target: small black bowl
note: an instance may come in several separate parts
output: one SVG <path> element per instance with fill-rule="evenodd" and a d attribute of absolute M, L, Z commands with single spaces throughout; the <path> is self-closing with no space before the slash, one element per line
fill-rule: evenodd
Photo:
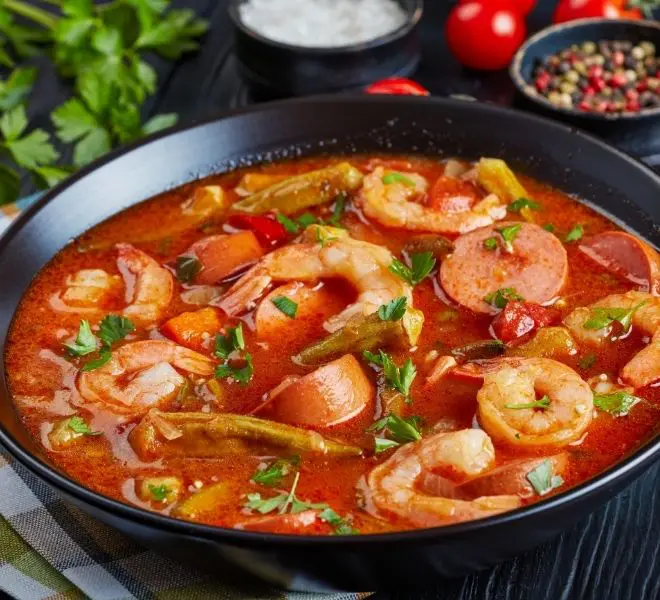
<path fill-rule="evenodd" d="M 306 47 L 288 44 L 269 39 L 250 29 L 243 23 L 239 13 L 239 6 L 246 0 L 232 0 L 229 6 L 229 14 L 235 28 L 235 51 L 241 75 L 255 93 L 272 98 L 309 95 L 358 88 L 376 80 L 395 75 L 406 76 L 414 71 L 420 61 L 420 46 L 416 28 L 423 12 L 423 0 L 399 0 L 407 15 L 406 23 L 391 33 L 363 43 L 337 47 Z"/>
<path fill-rule="evenodd" d="M 533 83 L 533 73 L 538 61 L 573 45 L 589 41 L 611 40 L 635 42 L 652 41 L 660 51 L 660 23 L 654 21 L 593 18 L 577 20 L 552 26 L 542 30 L 528 39 L 521 47 L 514 57 L 509 70 L 511 78 L 518 92 L 518 102 L 520 106 L 591 131 L 627 151 L 639 155 L 660 153 L 660 108 L 649 109 L 636 113 L 594 113 L 554 106 L 537 92 Z"/>

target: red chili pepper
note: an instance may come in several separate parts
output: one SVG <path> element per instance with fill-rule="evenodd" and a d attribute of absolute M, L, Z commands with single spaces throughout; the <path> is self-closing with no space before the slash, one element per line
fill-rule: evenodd
<path fill-rule="evenodd" d="M 395 77 L 389 78 L 377 81 L 365 88 L 365 93 L 370 94 L 408 95 L 426 96 L 430 95 L 429 91 L 417 83 L 407 78 Z"/>
<path fill-rule="evenodd" d="M 288 235 L 283 225 L 270 216 L 262 215 L 256 215 L 256 216 L 240 214 L 235 214 L 229 218 L 228 223 L 232 226 L 241 229 L 247 229 L 253 231 L 261 244 L 265 246 L 269 246 L 288 239 Z"/>
<path fill-rule="evenodd" d="M 527 302 L 509 301 L 506 306 L 495 318 L 492 324 L 493 330 L 498 338 L 507 343 L 515 340 L 523 336 L 537 328 L 549 325 L 558 319 L 559 315 L 555 310 L 546 308 L 537 304 Z"/>

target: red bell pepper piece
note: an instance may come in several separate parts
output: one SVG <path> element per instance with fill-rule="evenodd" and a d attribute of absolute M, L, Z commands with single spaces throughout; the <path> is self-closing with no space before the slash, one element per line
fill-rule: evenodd
<path fill-rule="evenodd" d="M 365 88 L 365 93 L 370 94 L 408 95 L 425 96 L 430 95 L 429 91 L 417 83 L 407 78 L 395 77 L 389 78 L 377 81 Z"/>
<path fill-rule="evenodd" d="M 288 234 L 284 226 L 271 216 L 263 215 L 253 215 L 235 214 L 230 217 L 228 221 L 229 225 L 237 228 L 250 230 L 254 233 L 261 244 L 265 246 L 269 246 L 288 240 Z"/>
<path fill-rule="evenodd" d="M 513 341 L 529 333 L 537 328 L 546 326 L 551 324 L 559 319 L 559 312 L 530 302 L 509 301 L 505 307 L 495 318 L 492 324 L 494 332 L 498 339 L 506 343 Z"/>

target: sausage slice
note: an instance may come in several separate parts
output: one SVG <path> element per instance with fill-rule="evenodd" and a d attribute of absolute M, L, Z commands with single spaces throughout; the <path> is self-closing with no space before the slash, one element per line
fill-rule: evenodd
<path fill-rule="evenodd" d="M 539 304 L 547 303 L 558 295 L 566 280 L 568 269 L 567 254 L 559 239 L 539 226 L 528 223 L 501 222 L 494 226 L 484 227 L 459 237 L 456 241 L 453 254 L 442 262 L 440 273 L 440 281 L 447 294 L 461 305 L 479 313 L 495 314 L 498 309 L 485 302 L 483 297 L 502 288 L 512 288 L 527 301 Z M 521 225 L 520 229 L 513 243 L 513 253 L 506 253 L 499 242 L 502 236 L 495 230 L 512 225 Z M 495 237 L 499 244 L 493 251 L 484 247 L 485 240 Z"/>
<path fill-rule="evenodd" d="M 660 254 L 652 247 L 628 233 L 620 231 L 609 231 L 586 238 L 579 246 L 580 251 L 599 264 L 614 274 L 628 280 L 637 285 L 645 291 L 655 294 L 660 294 Z"/>

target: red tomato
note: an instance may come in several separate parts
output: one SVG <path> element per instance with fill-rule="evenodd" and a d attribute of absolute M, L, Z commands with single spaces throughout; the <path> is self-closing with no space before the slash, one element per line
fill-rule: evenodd
<path fill-rule="evenodd" d="M 511 342 L 523 336 L 537 328 L 551 324 L 558 319 L 559 315 L 556 310 L 546 308 L 537 304 L 527 302 L 509 301 L 506 306 L 495 318 L 492 324 L 493 330 L 498 339 L 506 343 Z"/>
<path fill-rule="evenodd" d="M 234 227 L 253 231 L 260 243 L 265 246 L 269 246 L 288 239 L 288 235 L 286 230 L 281 223 L 270 216 L 258 215 L 254 216 L 241 214 L 236 214 L 229 217 L 228 223 Z"/>
<path fill-rule="evenodd" d="M 365 92 L 369 94 L 407 95 L 429 96 L 429 91 L 417 83 L 407 78 L 395 77 L 389 78 L 377 81 L 365 88 Z"/>
<path fill-rule="evenodd" d="M 513 0 L 467 0 L 453 8 L 449 15 L 445 29 L 448 46 L 458 61 L 466 67 L 482 70 L 498 70 L 506 67 L 525 38 L 526 29 L 523 17 L 519 12 Z"/>
<path fill-rule="evenodd" d="M 513 0 L 515 4 L 519 14 L 523 16 L 527 16 L 534 9 L 536 4 L 536 0 Z M 461 4 L 468 2 L 472 0 L 459 0 Z"/>
<path fill-rule="evenodd" d="M 643 17 L 642 12 L 637 9 L 626 10 L 627 0 L 560 0 L 554 12 L 553 19 L 554 23 L 560 23 L 577 19 L 588 18 L 617 18 L 640 19 Z"/>

